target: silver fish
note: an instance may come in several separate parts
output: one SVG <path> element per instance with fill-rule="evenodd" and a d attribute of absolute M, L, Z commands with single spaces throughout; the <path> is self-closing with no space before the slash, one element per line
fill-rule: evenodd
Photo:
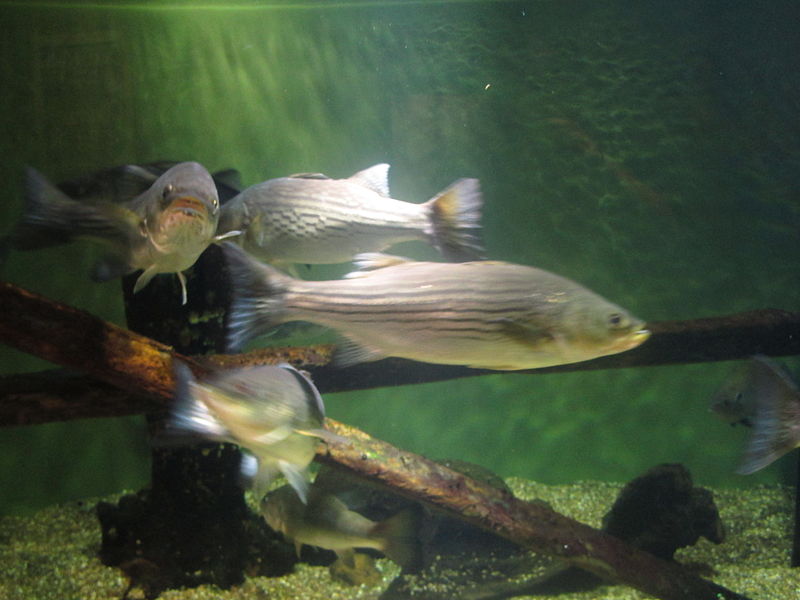
<path fill-rule="evenodd" d="M 74 200 L 52 185 L 36 170 L 29 168 L 26 173 L 26 205 L 20 222 L 10 236 L 11 246 L 18 249 L 42 247 L 42 236 L 64 243 L 77 239 L 86 238 L 106 244 L 108 255 L 96 265 L 93 274 L 95 280 L 103 281 L 142 269 L 133 291 L 140 291 L 156 274 L 175 273 L 180 280 L 184 305 L 186 301 L 186 282 L 182 272 L 192 266 L 209 244 L 225 237 L 215 235 L 219 214 L 219 200 L 213 180 L 204 167 L 196 162 L 184 162 L 169 168 L 140 195 L 124 203 L 104 202 L 85 203 Z"/>
<path fill-rule="evenodd" d="M 534 368 L 581 361 L 630 349 L 644 342 L 649 335 L 641 320 L 577 283 L 540 269 L 497 261 L 457 263 L 416 262 L 378 254 L 361 255 L 357 262 L 361 269 L 337 281 L 303 281 L 292 278 L 252 258 L 236 246 L 226 242 L 224 249 L 232 276 L 233 298 L 228 320 L 228 341 L 231 349 L 238 349 L 249 339 L 280 323 L 297 320 L 308 321 L 335 329 L 349 341 L 337 350 L 336 362 L 345 365 L 392 356 L 427 362 L 506 370 Z"/>
<path fill-rule="evenodd" d="M 235 443 L 250 453 L 257 463 L 253 473 L 251 462 L 244 460 L 242 464 L 243 479 L 254 479 L 256 490 L 263 491 L 278 472 L 285 476 L 300 498 L 305 501 L 308 488 L 307 467 L 314 455 L 319 440 L 337 436 L 323 429 L 325 415 L 323 401 L 316 388 L 302 373 L 287 364 L 276 366 L 272 365 L 226 370 L 202 382 L 197 381 L 187 366 L 176 362 L 176 401 L 166 433 L 193 433 L 212 440 Z"/>
<path fill-rule="evenodd" d="M 260 505 L 261 513 L 270 527 L 293 541 L 298 555 L 303 544 L 324 548 L 336 552 L 339 557 L 351 564 L 354 548 L 371 548 L 381 552 L 401 566 L 408 569 L 417 569 L 421 560 L 421 548 L 417 533 L 417 516 L 413 509 L 404 510 L 381 522 L 375 522 L 350 509 L 338 498 L 332 494 L 316 492 L 313 486 L 306 505 L 301 503 L 291 487 L 284 486 L 266 495 Z"/>
<path fill-rule="evenodd" d="M 739 423 L 746 419 L 753 428 L 737 473 L 751 474 L 767 466 L 788 452 L 800 446 L 800 390 L 788 374 L 775 362 L 764 356 L 755 356 L 733 374 L 714 396 L 712 409 L 730 422 L 735 418 Z"/>
<path fill-rule="evenodd" d="M 396 243 L 411 240 L 424 240 L 440 250 L 448 259 L 461 260 L 481 258 L 484 250 L 480 239 L 480 214 L 482 202 L 478 179 L 460 179 L 426 203 L 416 204 L 393 199 L 389 195 L 387 176 L 389 165 L 379 164 L 345 179 L 331 179 L 319 174 L 305 174 L 268 180 L 246 189 L 224 206 L 220 220 L 220 231 L 241 231 L 242 235 L 235 241 L 260 259 L 275 264 L 330 264 L 350 261 L 357 253 L 382 250 Z"/>

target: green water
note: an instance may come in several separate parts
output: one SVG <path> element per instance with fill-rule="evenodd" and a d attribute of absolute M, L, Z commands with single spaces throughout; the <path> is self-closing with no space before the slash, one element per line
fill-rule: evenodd
<path fill-rule="evenodd" d="M 295 172 L 322 172 L 340 178 L 377 162 L 389 162 L 392 197 L 422 202 L 459 177 L 480 177 L 485 199 L 485 239 L 490 257 L 539 266 L 577 280 L 649 321 L 703 317 L 769 307 L 797 310 L 800 306 L 798 226 L 800 222 L 800 187 L 796 10 L 791 3 L 772 2 L 767 9 L 727 2 L 670 3 L 574 2 L 432 2 L 222 3 L 198 9 L 185 4 L 140 3 L 103 5 L 0 3 L 4 34 L 0 40 L 0 174 L 6 187 L 1 220 L 10 226 L 21 208 L 21 169 L 30 164 L 55 181 L 104 166 L 166 159 L 199 161 L 212 170 L 235 166 L 246 185 Z M 741 486 L 784 479 L 795 467 L 791 457 L 747 479 L 733 474 L 745 433 L 716 421 L 708 411 L 708 397 L 733 367 L 730 363 L 537 376 L 505 374 L 418 386 L 402 386 L 325 397 L 329 415 L 414 452 L 477 462 L 505 475 L 556 483 L 585 479 L 626 481 L 659 462 L 683 462 L 702 485 Z M 147 445 L 139 418 L 0 429 L 0 511 L 21 511 L 60 500 L 143 486 L 148 479 Z M 11 253 L 0 277 L 122 323 L 119 283 L 93 284 L 85 277 L 94 257 L 89 246 L 74 246 L 32 253 Z M 40 369 L 45 364 L 3 347 L 1 373 Z M 408 244 L 396 251 L 419 258 L 433 257 L 428 249 Z"/>

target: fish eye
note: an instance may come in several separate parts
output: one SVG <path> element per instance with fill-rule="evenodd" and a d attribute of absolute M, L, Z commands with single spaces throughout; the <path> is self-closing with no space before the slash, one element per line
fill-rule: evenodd
<path fill-rule="evenodd" d="M 620 313 L 612 313 L 608 318 L 608 325 L 612 328 L 619 328 L 623 327 L 628 323 L 624 316 Z"/>
<path fill-rule="evenodd" d="M 175 186 L 171 184 L 166 184 L 168 185 L 165 185 L 162 191 L 162 197 L 165 198 L 174 192 L 175 188 Z"/>

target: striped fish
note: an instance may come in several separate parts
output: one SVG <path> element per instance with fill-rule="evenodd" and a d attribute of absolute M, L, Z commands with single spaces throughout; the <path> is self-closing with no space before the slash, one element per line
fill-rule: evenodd
<path fill-rule="evenodd" d="M 480 214 L 482 202 L 478 179 L 460 179 L 426 203 L 418 204 L 392 199 L 389 195 L 387 176 L 389 164 L 379 164 L 345 179 L 331 179 L 319 174 L 303 174 L 268 180 L 246 189 L 223 207 L 218 231 L 241 231 L 242 235 L 234 241 L 262 260 L 274 264 L 330 264 L 350 261 L 356 254 L 383 250 L 398 242 L 420 240 L 430 243 L 451 260 L 470 260 L 482 257 L 483 249 L 480 237 Z"/>
<path fill-rule="evenodd" d="M 301 281 L 288 276 L 253 259 L 238 247 L 226 242 L 224 247 L 232 277 L 233 298 L 228 320 L 228 339 L 231 350 L 239 349 L 247 341 L 280 323 L 297 320 L 308 321 L 335 329 L 348 340 L 337 350 L 336 363 L 345 365 L 392 356 L 427 362 L 506 370 L 534 368 L 577 362 L 630 349 L 644 342 L 649 335 L 642 321 L 577 283 L 541 269 L 495 261 L 452 263 L 416 262 L 380 254 L 360 255 L 357 263 L 361 268 L 339 281 Z"/>

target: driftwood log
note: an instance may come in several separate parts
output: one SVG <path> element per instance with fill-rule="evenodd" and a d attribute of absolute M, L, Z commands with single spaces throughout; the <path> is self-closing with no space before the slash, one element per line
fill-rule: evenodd
<path fill-rule="evenodd" d="M 743 596 L 701 578 L 677 564 L 663 561 L 636 549 L 611 536 L 539 505 L 526 503 L 421 457 L 398 449 L 353 428 L 329 419 L 326 426 L 346 439 L 321 446 L 317 458 L 323 462 L 333 463 L 497 534 L 532 550 L 553 555 L 613 582 L 625 584 L 665 600 L 746 600 Z M 4 424 L 21 424 L 13 415 L 27 414 L 29 418 L 39 410 L 50 411 L 50 420 L 87 416 L 126 414 L 163 409 L 170 401 L 173 389 L 172 360 L 178 356 L 170 347 L 105 322 L 79 310 L 51 301 L 4 282 L 0 287 L 0 341 L 60 365 L 86 373 L 106 386 L 124 390 L 139 390 L 134 394 L 116 394 L 114 408 L 109 404 L 92 415 L 92 410 L 74 410 L 70 405 L 89 398 L 96 402 L 101 396 L 90 392 L 92 385 L 79 381 L 75 390 L 84 390 L 78 399 L 70 398 L 54 387 L 39 393 L 35 409 L 23 406 L 35 392 L 5 393 L 0 397 Z M 181 357 L 199 376 L 217 364 L 287 361 L 312 371 L 322 390 L 332 390 L 324 375 L 336 372 L 329 363 L 330 347 L 261 352 L 247 357 L 217 357 L 197 359 Z M 751 314 L 748 318 L 766 320 L 768 328 L 794 328 L 794 335 L 781 336 L 781 343 L 774 345 L 766 335 L 755 348 L 731 350 L 716 360 L 741 357 L 754 352 L 781 354 L 796 352 L 798 315 L 771 312 Z M 660 338 L 670 345 L 680 342 L 679 324 L 654 325 L 654 342 Z M 469 374 L 465 370 L 423 365 L 427 381 Z M 690 336 L 713 337 L 708 321 L 689 327 Z M 388 360 L 396 371 L 391 380 L 397 384 L 397 369 L 420 369 L 420 364 Z M 761 331 L 738 317 L 728 317 L 723 320 Z M 633 366 L 629 356 L 622 366 Z M 26 379 L 29 391 L 35 380 Z M 717 333 L 718 338 L 726 339 L 725 333 Z"/>

